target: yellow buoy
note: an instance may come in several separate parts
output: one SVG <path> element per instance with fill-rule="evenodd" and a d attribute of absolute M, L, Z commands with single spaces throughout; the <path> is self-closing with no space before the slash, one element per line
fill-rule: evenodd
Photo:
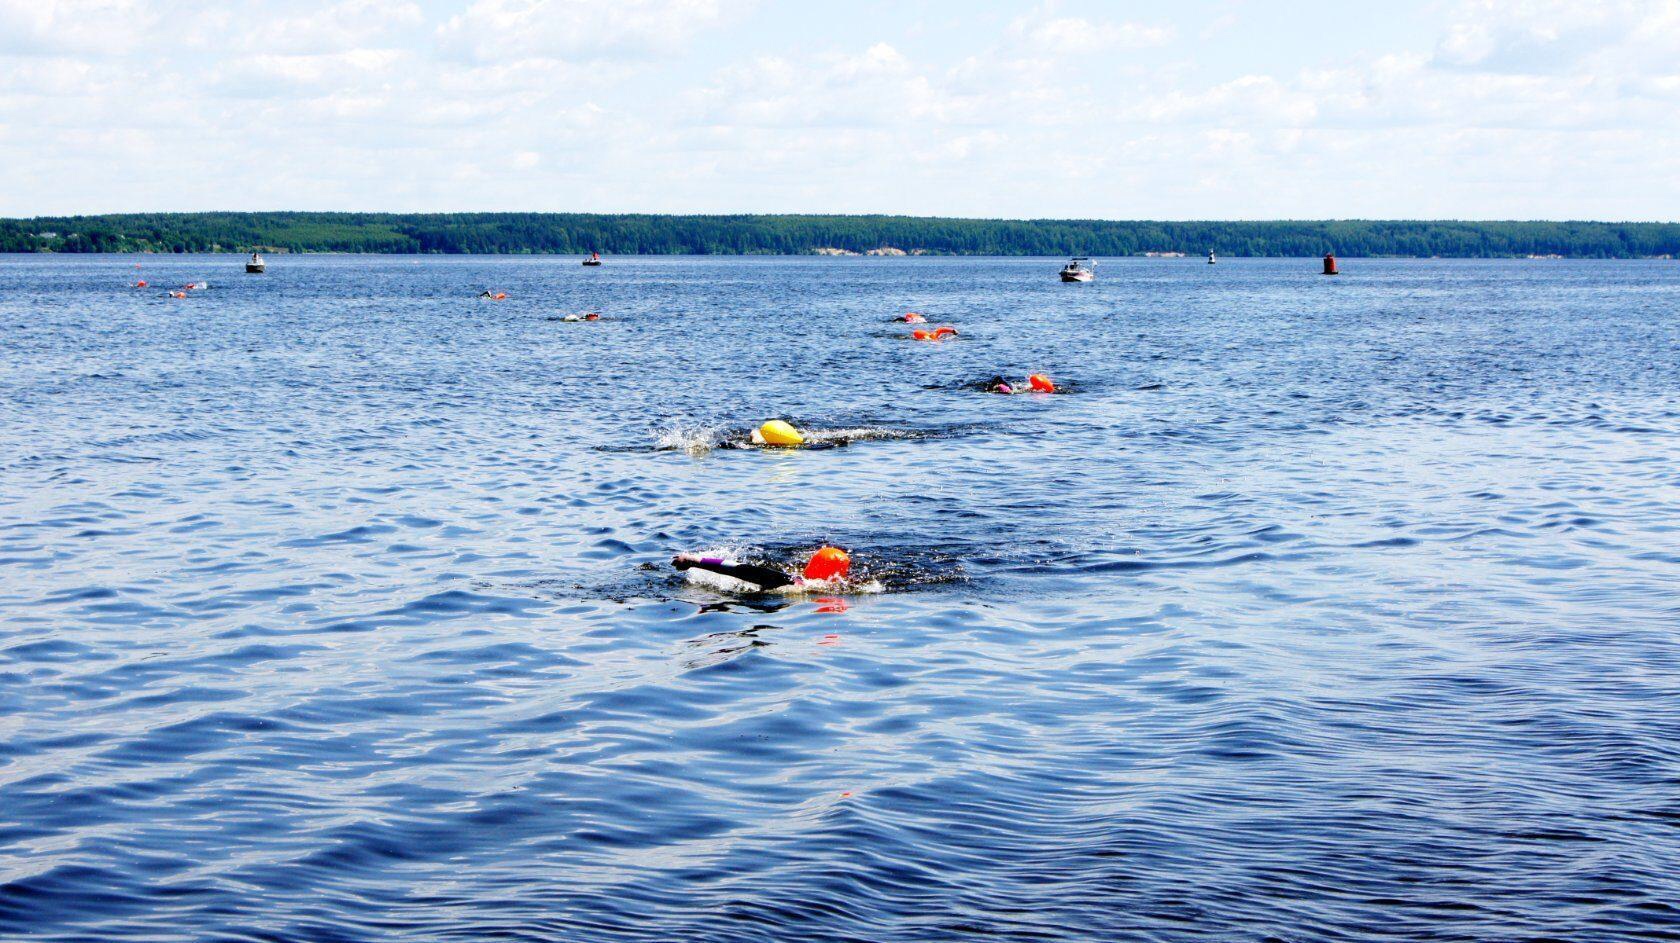
<path fill-rule="evenodd" d="M 805 437 L 789 423 L 779 420 L 772 420 L 763 424 L 754 434 L 755 441 L 765 445 L 789 447 L 804 445 Z"/>

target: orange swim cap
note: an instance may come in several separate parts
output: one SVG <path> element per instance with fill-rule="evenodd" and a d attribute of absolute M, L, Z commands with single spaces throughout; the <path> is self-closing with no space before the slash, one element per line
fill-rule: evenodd
<path fill-rule="evenodd" d="M 1042 374 L 1034 374 L 1029 376 L 1029 384 L 1032 390 L 1039 392 L 1050 393 L 1054 393 L 1056 388 L 1053 382 L 1046 376 Z"/>
<path fill-rule="evenodd" d="M 809 580 L 828 580 L 847 577 L 850 570 L 850 559 L 848 554 L 839 548 L 824 546 L 812 554 L 803 571 L 804 577 Z"/>

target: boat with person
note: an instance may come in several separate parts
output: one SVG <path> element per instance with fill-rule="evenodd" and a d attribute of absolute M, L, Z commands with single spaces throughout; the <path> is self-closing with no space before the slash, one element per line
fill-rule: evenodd
<path fill-rule="evenodd" d="M 1091 259 L 1084 257 L 1076 257 L 1071 259 L 1061 270 L 1059 274 L 1062 282 L 1091 282 L 1094 278 L 1094 263 Z"/>
<path fill-rule="evenodd" d="M 260 253 L 253 252 L 250 258 L 245 265 L 245 269 L 248 274 L 263 274 L 266 270 L 266 263 Z"/>
<path fill-rule="evenodd" d="M 601 266 L 603 262 L 598 252 L 592 252 L 589 257 L 582 262 L 582 266 L 592 267 Z"/>

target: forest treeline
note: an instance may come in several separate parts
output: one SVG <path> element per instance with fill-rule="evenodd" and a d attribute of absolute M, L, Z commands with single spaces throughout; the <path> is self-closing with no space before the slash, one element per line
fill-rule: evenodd
<path fill-rule="evenodd" d="M 409 214 L 288 212 L 218 212 L 210 213 L 160 213 L 0 219 L 0 252 L 303 252 L 505 254 L 806 254 L 821 250 L 860 252 L 884 248 L 943 255 L 1068 255 L 1123 256 L 1165 252 L 1235 256 L 1303 257 L 1332 252 L 1346 256 L 1455 257 L 1518 257 L 1534 255 L 1592 258 L 1680 257 L 1680 224 L 1540 221 L 1181 221 L 1003 220 L 847 215 L 681 215 L 518 213 Z"/>

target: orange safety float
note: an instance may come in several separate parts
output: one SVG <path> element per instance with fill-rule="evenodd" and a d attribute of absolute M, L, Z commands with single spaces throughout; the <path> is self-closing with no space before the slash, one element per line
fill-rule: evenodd
<path fill-rule="evenodd" d="M 1052 393 L 1056 392 L 1055 384 L 1046 376 L 1042 374 L 1033 374 L 1028 377 L 1030 388 L 1035 392 L 1048 393 Z"/>
<path fill-rule="evenodd" d="M 849 574 L 851 561 L 848 554 L 842 549 L 830 546 L 824 546 L 813 553 L 804 568 L 803 575 L 806 580 L 825 580 L 843 579 Z"/>

